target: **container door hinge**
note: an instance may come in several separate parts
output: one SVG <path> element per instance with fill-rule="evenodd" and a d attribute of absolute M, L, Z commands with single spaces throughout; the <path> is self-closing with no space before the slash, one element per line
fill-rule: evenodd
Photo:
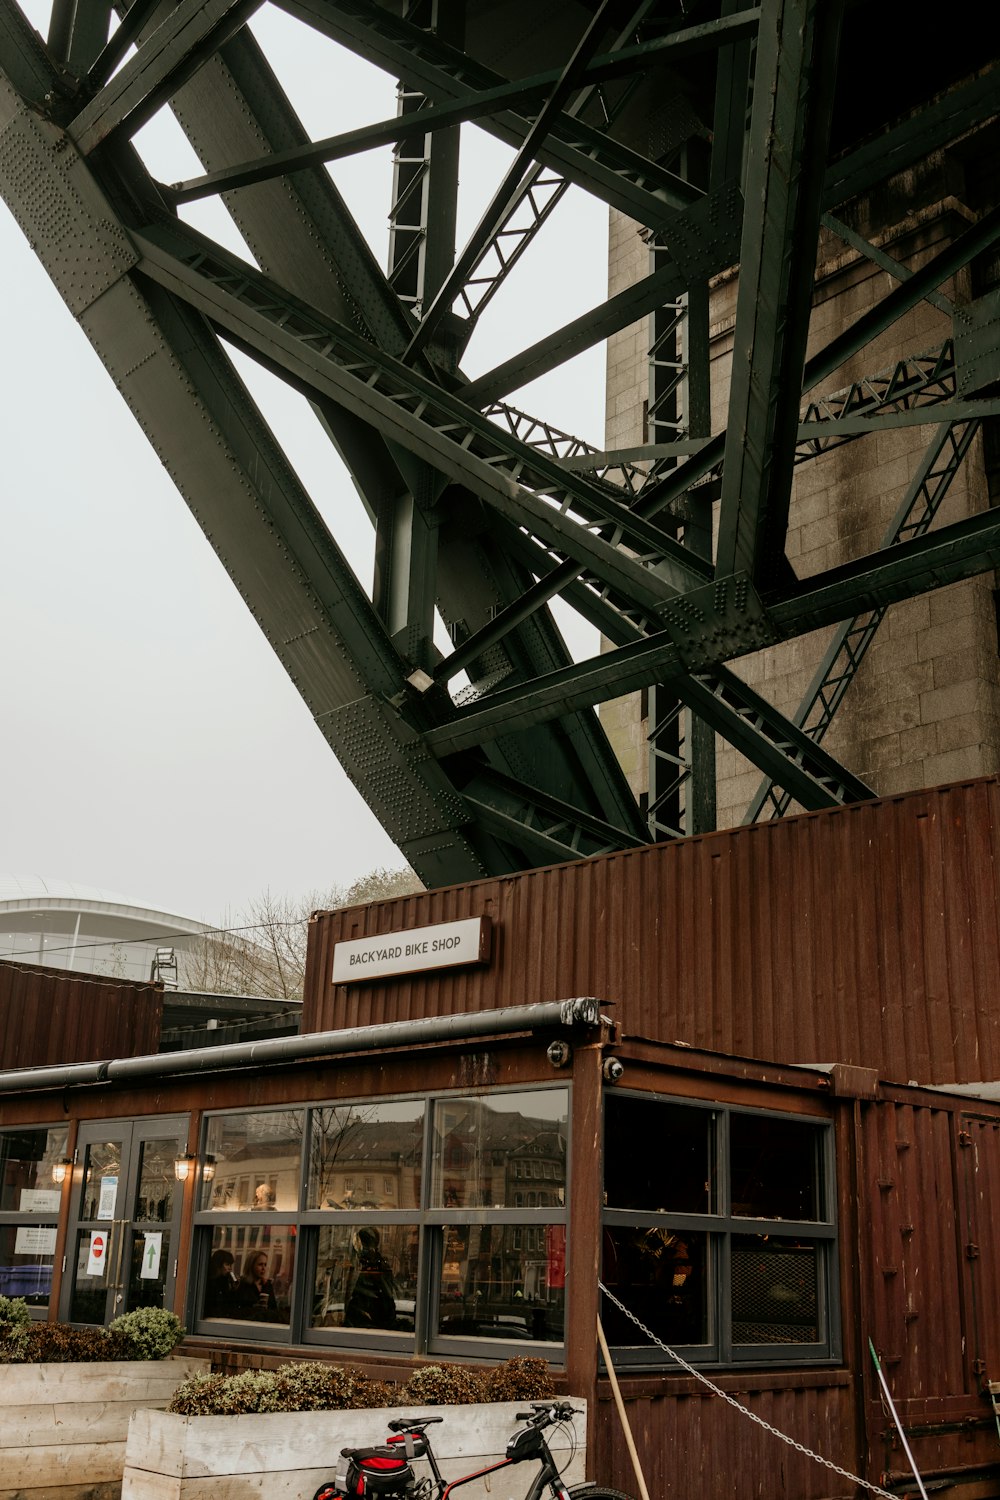
<path fill-rule="evenodd" d="M 973 1144 L 971 1131 L 965 1129 L 961 1129 L 958 1134 L 958 1143 L 961 1148 L 970 1148 Z"/>
<path fill-rule="evenodd" d="M 965 1248 L 966 1258 L 970 1260 L 978 1259 L 980 1253 L 978 1244 L 974 1242 L 969 1242 Z"/>

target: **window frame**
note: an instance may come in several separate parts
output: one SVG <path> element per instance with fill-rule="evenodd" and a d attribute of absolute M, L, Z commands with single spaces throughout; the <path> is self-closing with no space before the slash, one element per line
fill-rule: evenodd
<path fill-rule="evenodd" d="M 213 1122 L 221 1117 L 302 1111 L 304 1124 L 300 1146 L 298 1209 L 262 1211 L 201 1207 L 200 1192 L 192 1220 L 192 1273 L 188 1290 L 188 1324 L 195 1336 L 320 1348 L 496 1360 L 536 1352 L 557 1368 L 565 1364 L 565 1333 L 560 1341 L 497 1339 L 474 1335 L 448 1336 L 437 1332 L 435 1321 L 447 1226 L 513 1224 L 529 1229 L 554 1223 L 562 1226 L 566 1235 L 565 1284 L 569 1284 L 571 1253 L 568 1234 L 571 1163 L 573 1090 L 570 1080 L 523 1082 L 485 1091 L 466 1088 L 294 1101 L 280 1105 L 206 1110 L 200 1124 L 202 1154 Z M 564 1094 L 566 1163 L 563 1202 L 538 1207 L 450 1208 L 432 1206 L 436 1105 L 448 1100 L 548 1093 Z M 420 1205 L 411 1209 L 307 1208 L 314 1110 L 409 1103 L 423 1104 Z M 419 1239 L 413 1329 L 402 1331 L 312 1327 L 310 1320 L 320 1242 L 320 1227 L 335 1224 L 415 1225 Z M 288 1324 L 268 1324 L 202 1316 L 213 1227 L 293 1225 L 296 1245 Z M 354 1181 L 365 1178 L 364 1168 L 353 1172 Z"/>
<path fill-rule="evenodd" d="M 56 1249 L 68 1188 L 73 1180 L 73 1170 L 71 1166 L 63 1183 L 46 1185 L 51 1191 L 59 1193 L 59 1207 L 51 1210 L 31 1211 L 16 1209 L 0 1209 L 0 1228 L 16 1230 L 21 1227 L 34 1227 L 55 1230 L 55 1238 L 48 1298 L 45 1304 L 27 1304 L 30 1318 L 36 1321 L 47 1321 L 52 1303 L 52 1295 L 56 1277 Z M 39 1132 L 63 1131 L 64 1135 L 63 1158 L 68 1161 L 69 1122 L 62 1120 L 0 1127 L 0 1136 L 21 1136 Z"/>
<path fill-rule="evenodd" d="M 666 1228 L 706 1235 L 706 1318 L 708 1339 L 700 1345 L 676 1345 L 676 1352 L 691 1363 L 703 1368 L 831 1366 L 841 1362 L 841 1313 L 839 1287 L 839 1234 L 834 1121 L 828 1116 L 627 1089 L 616 1089 L 613 1096 L 606 1094 L 601 1186 L 603 1191 L 607 1169 L 607 1104 L 614 1098 L 709 1112 L 713 1123 L 710 1147 L 711 1178 L 708 1196 L 712 1211 L 705 1214 L 603 1207 L 602 1230 L 614 1228 Z M 816 1245 L 818 1341 L 806 1343 L 735 1344 L 732 1338 L 732 1244 L 736 1237 L 757 1234 L 812 1240 Z M 763 1118 L 801 1125 L 814 1133 L 818 1217 L 810 1221 L 733 1215 L 730 1198 L 732 1121 L 743 1118 Z M 636 1329 L 636 1344 L 613 1344 L 616 1364 L 636 1367 L 679 1368 Z"/>

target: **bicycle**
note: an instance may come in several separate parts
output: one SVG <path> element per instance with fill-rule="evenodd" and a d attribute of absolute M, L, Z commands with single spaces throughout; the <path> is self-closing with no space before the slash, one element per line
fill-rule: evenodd
<path fill-rule="evenodd" d="M 444 1420 L 441 1416 L 392 1419 L 388 1424 L 390 1434 L 384 1447 L 341 1450 L 341 1457 L 348 1460 L 346 1473 L 316 1491 L 315 1500 L 450 1500 L 452 1490 L 524 1462 L 537 1461 L 540 1467 L 524 1495 L 524 1500 L 541 1500 L 547 1491 L 552 1500 L 631 1500 L 624 1492 L 588 1481 L 566 1487 L 544 1436 L 545 1429 L 568 1423 L 577 1410 L 568 1401 L 531 1402 L 531 1411 L 516 1413 L 516 1419 L 528 1425 L 510 1436 L 503 1459 L 447 1482 L 440 1471 L 427 1428 Z M 417 1478 L 412 1469 L 412 1459 L 425 1458 L 432 1474 Z"/>

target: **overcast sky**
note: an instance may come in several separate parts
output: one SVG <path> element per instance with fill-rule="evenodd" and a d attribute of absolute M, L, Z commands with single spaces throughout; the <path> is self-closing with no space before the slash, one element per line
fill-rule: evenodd
<path fill-rule="evenodd" d="M 82 881 L 182 914 L 217 922 L 266 889 L 298 898 L 402 859 L 344 773 L 87 341 L 0 202 L 0 255 L 7 291 L 0 307 L 4 585 L 0 598 L 6 728 L 1 755 L 5 804 L 0 871 Z M 606 280 L 606 209 L 574 191 L 484 318 L 465 366 L 472 375 L 602 299 Z M 312 136 L 326 135 L 394 113 L 394 83 L 310 33 L 305 48 L 296 22 L 265 8 L 253 24 Z M 239 364 L 307 487 L 369 591 L 373 541 L 348 478 L 302 400 L 244 360 Z M 603 437 L 603 349 L 512 397 L 517 404 L 599 444 Z M 336 165 L 332 174 L 384 265 L 390 183 L 387 151 Z M 460 241 L 500 177 L 510 154 L 475 130 L 464 131 Z M 138 141 L 154 173 L 169 182 L 195 174 L 200 167 L 175 126 L 154 120 Z M 215 207 L 191 209 L 191 221 L 242 250 L 230 223 Z M 47 8 L 33 3 L 29 16 L 43 30 Z"/>

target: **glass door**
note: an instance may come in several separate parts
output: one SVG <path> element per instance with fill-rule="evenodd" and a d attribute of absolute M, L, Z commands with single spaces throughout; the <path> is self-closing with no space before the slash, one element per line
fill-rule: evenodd
<path fill-rule="evenodd" d="M 104 1325 L 123 1312 L 141 1306 L 164 1306 L 172 1299 L 176 1251 L 175 1243 L 183 1189 L 174 1176 L 174 1159 L 186 1144 L 187 1120 L 183 1116 L 164 1119 L 100 1122 L 80 1126 L 76 1159 L 82 1171 L 75 1185 L 67 1243 L 68 1274 L 65 1278 L 60 1317 L 69 1322 Z"/>

